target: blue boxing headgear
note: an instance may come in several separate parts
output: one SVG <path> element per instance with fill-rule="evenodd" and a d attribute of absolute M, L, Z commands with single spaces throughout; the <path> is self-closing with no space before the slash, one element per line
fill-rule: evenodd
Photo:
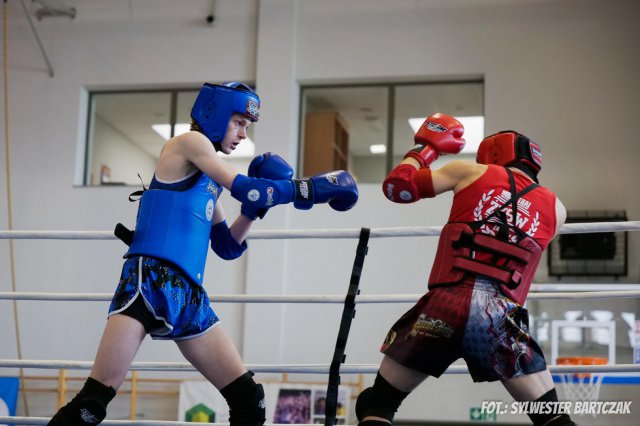
<path fill-rule="evenodd" d="M 248 86 L 239 82 L 228 82 L 221 85 L 206 83 L 202 86 L 191 111 L 191 117 L 198 126 L 201 132 L 215 144 L 223 140 L 227 130 L 229 122 L 233 113 L 243 114 L 253 122 L 257 122 L 259 118 L 260 100 L 257 94 Z"/>

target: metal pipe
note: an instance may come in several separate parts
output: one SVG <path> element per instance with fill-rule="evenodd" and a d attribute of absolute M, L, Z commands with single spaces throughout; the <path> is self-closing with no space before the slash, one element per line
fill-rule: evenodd
<path fill-rule="evenodd" d="M 24 11 L 32 31 L 36 39 L 38 45 L 46 62 L 50 77 L 54 77 L 54 72 L 46 52 L 34 25 L 28 10 L 25 4 L 24 0 L 20 0 Z"/>

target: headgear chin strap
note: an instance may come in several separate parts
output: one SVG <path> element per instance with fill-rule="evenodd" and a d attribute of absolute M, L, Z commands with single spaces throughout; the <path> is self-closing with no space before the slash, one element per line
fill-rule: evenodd
<path fill-rule="evenodd" d="M 522 171 L 538 183 L 537 176 L 542 166 L 542 155 L 538 145 L 525 136 L 514 131 L 510 130 L 500 132 L 487 137 L 480 143 L 477 154 L 477 162 L 481 164 L 492 164 L 515 167 Z"/>
<path fill-rule="evenodd" d="M 243 114 L 253 122 L 257 122 L 259 118 L 260 100 L 257 94 L 248 86 L 239 82 L 228 82 L 221 85 L 206 83 L 202 86 L 191 111 L 191 117 L 197 125 L 199 130 L 213 143 L 216 150 L 220 150 L 220 144 L 226 133 L 231 116 L 235 113 Z"/>

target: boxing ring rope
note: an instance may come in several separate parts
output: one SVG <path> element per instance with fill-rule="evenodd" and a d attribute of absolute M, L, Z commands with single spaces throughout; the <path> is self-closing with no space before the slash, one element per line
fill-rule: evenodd
<path fill-rule="evenodd" d="M 44 360 L 18 360 L 0 359 L 0 368 L 60 369 L 77 370 L 91 370 L 94 361 Z M 319 374 L 329 374 L 329 364 L 246 364 L 247 369 L 257 373 Z M 640 373 L 640 364 L 613 364 L 609 365 L 548 365 L 553 374 L 564 373 Z M 133 362 L 129 371 L 156 371 L 179 372 L 194 372 L 198 371 L 188 362 Z M 376 374 L 379 368 L 379 364 L 342 364 L 340 374 Z M 443 374 L 468 374 L 468 369 L 466 365 L 450 366 Z"/>
<path fill-rule="evenodd" d="M 252 240 L 269 239 L 329 239 L 358 238 L 361 229 L 339 229 L 307 230 L 302 229 L 298 230 L 251 230 L 247 238 Z M 112 231 L 32 231 L 2 230 L 0 234 L 0 239 L 42 239 L 65 240 L 116 240 Z M 565 224 L 560 230 L 561 234 L 634 231 L 640 231 L 640 221 L 627 221 L 625 222 L 601 222 Z M 431 236 L 439 236 L 442 228 L 441 226 L 431 226 L 427 227 L 405 227 L 383 228 L 371 228 L 370 238 L 410 237 Z"/>
<path fill-rule="evenodd" d="M 190 426 L 194 426 L 194 422 L 161 421 L 147 420 L 130 421 L 132 420 L 104 420 L 99 424 L 106 426 Z M 50 419 L 41 417 L 10 417 L 0 416 L 0 424 L 27 425 L 47 425 Z M 229 423 L 209 423 L 197 422 L 197 426 L 229 426 Z M 295 426 L 318 426 L 317 424 L 311 425 L 298 424 Z M 274 424 L 265 423 L 266 426 L 274 426 Z"/>
<path fill-rule="evenodd" d="M 344 295 L 254 295 L 244 295 L 222 294 L 209 297 L 212 302 L 221 303 L 299 303 L 332 304 L 344 304 Z M 81 301 L 111 301 L 113 294 L 107 293 L 57 293 L 35 292 L 0 292 L 0 300 Z M 553 292 L 530 293 L 527 300 L 542 300 L 565 299 L 579 300 L 600 299 L 612 299 L 640 297 L 640 289 L 636 290 L 602 291 Z M 361 295 L 357 299 L 358 304 L 409 303 L 413 303 L 424 294 Z"/>
<path fill-rule="evenodd" d="M 608 299 L 640 297 L 640 285 L 619 286 L 614 291 L 594 291 L 599 285 L 578 285 L 571 292 L 559 291 L 560 287 L 553 284 L 539 284 L 533 286 L 532 291 L 536 286 L 544 292 L 530 293 L 529 299 Z M 300 303 L 345 304 L 345 295 L 217 295 L 210 298 L 217 303 Z M 361 229 L 326 229 L 322 230 L 263 230 L 251 231 L 247 238 L 255 240 L 266 239 L 326 239 L 357 238 Z M 0 231 L 0 239 L 103 240 L 117 239 L 111 231 L 6 231 Z M 59 301 L 111 301 L 112 293 L 75 293 L 19 292 L 0 292 L 0 300 L 36 300 Z M 90 370 L 93 365 L 92 361 L 0 359 L 0 368 Z M 640 231 L 640 221 L 623 222 L 600 222 L 567 224 L 559 231 L 563 234 L 630 231 Z M 640 373 L 640 364 L 618 364 L 614 365 L 549 365 L 552 374 L 573 373 Z M 257 373 L 330 374 L 330 364 L 299 364 L 279 365 L 253 364 L 246 367 Z M 438 236 L 443 227 L 406 227 L 402 228 L 371 228 L 370 238 Z M 157 371 L 196 372 L 195 368 L 188 362 L 133 362 L 130 371 Z M 358 304 L 393 303 L 413 303 L 423 294 L 394 294 L 390 295 L 359 295 L 356 299 Z M 193 423 L 169 421 L 122 421 L 104 420 L 104 426 L 130 425 L 151 426 L 185 426 Z M 342 364 L 339 370 L 340 374 L 376 374 L 380 364 Z M 0 417 L 0 424 L 33 425 L 47 424 L 50 418 L 10 417 Z M 446 370 L 444 374 L 468 374 L 467 365 L 453 365 Z"/>

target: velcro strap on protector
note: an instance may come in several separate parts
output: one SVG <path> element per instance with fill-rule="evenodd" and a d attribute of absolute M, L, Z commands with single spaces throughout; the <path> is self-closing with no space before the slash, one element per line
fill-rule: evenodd
<path fill-rule="evenodd" d="M 491 236 L 484 234 L 475 234 L 473 237 L 473 242 L 480 247 L 505 256 L 510 257 L 525 263 L 529 261 L 532 255 L 533 254 L 529 251 L 516 245 L 501 241 Z"/>
<path fill-rule="evenodd" d="M 486 276 L 496 280 L 504 284 L 519 283 L 521 276 L 519 273 L 514 273 L 510 271 L 471 259 L 460 257 L 455 257 L 452 263 L 452 266 L 457 269 Z"/>

